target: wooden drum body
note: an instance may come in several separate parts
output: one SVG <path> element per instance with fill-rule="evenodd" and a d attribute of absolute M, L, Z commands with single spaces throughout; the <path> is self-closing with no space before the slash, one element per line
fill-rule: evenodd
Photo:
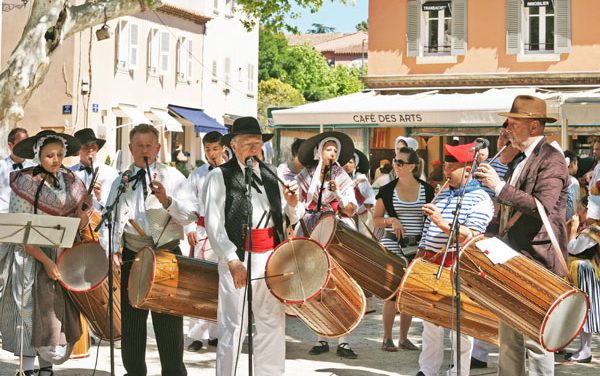
<path fill-rule="evenodd" d="M 200 260 L 177 255 L 167 251 L 159 250 L 155 252 L 151 247 L 144 247 L 138 251 L 131 269 L 128 292 L 129 302 L 134 307 L 172 315 L 193 317 L 216 321 L 217 317 L 218 278 L 218 268 L 217 263 Z"/>
<path fill-rule="evenodd" d="M 273 252 L 267 261 L 265 273 L 265 280 L 272 294 L 282 302 L 286 304 L 285 309 L 287 313 L 295 315 L 305 323 L 309 328 L 322 337 L 335 338 L 346 335 L 354 330 L 361 322 L 366 308 L 366 301 L 364 293 L 359 285 L 332 259 L 319 243 L 313 240 L 305 238 L 294 238 L 281 243 Z"/>
<path fill-rule="evenodd" d="M 436 280 L 439 265 L 417 257 L 408 267 L 399 289 L 397 301 L 397 308 L 400 312 L 407 313 L 448 329 L 455 329 L 455 309 L 450 272 L 447 268 L 444 268 L 440 280 Z M 461 332 L 492 344 L 498 344 L 498 320 L 496 316 L 470 299 L 465 294 L 461 294 Z"/>
<path fill-rule="evenodd" d="M 71 248 L 64 250 L 56 264 L 62 277 L 58 280 L 68 291 L 72 299 L 80 311 L 90 324 L 92 331 L 99 337 L 105 340 L 110 339 L 110 327 L 108 311 L 109 290 L 108 281 L 108 259 L 104 250 L 97 242 L 82 242 L 75 245 Z M 119 339 L 121 335 L 120 283 L 120 268 L 116 267 L 113 270 L 113 299 L 114 339 Z"/>
<path fill-rule="evenodd" d="M 71 352 L 70 359 L 80 359 L 89 357 L 90 353 L 90 345 L 91 347 L 90 341 L 89 328 L 86 319 L 80 314 L 80 319 L 82 331 L 82 334 L 78 341 L 74 344 Z"/>
<path fill-rule="evenodd" d="M 493 312 L 503 321 L 526 336 L 537 341 L 548 351 L 556 351 L 568 345 L 578 334 L 586 320 L 589 304 L 585 294 L 542 266 L 510 248 L 498 239 L 478 236 L 464 245 L 459 256 L 461 288 L 464 292 L 484 307 Z"/>
<path fill-rule="evenodd" d="M 333 214 L 327 213 L 320 217 L 311 233 L 310 237 L 320 243 L 328 252 L 331 256 L 364 290 L 385 300 L 393 298 L 396 294 L 406 268 L 406 262 L 388 250 L 377 241 L 349 228 L 341 222 L 337 220 Z"/>

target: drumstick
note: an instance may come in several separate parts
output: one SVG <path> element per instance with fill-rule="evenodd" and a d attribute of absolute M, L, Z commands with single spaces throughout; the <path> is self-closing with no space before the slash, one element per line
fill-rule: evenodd
<path fill-rule="evenodd" d="M 140 227 L 134 219 L 129 219 L 129 222 L 139 235 L 143 237 L 146 237 L 146 235 L 142 228 Z"/>
<path fill-rule="evenodd" d="M 448 178 L 444 183 L 437 193 L 435 195 L 431 201 L 433 203 L 434 203 L 444 189 L 446 189 L 449 184 L 450 179 Z"/>
<path fill-rule="evenodd" d="M 264 279 L 270 278 L 290 276 L 296 273 L 294 272 L 286 272 L 278 274 L 269 276 L 267 276 L 259 277 L 251 279 L 252 281 Z"/>

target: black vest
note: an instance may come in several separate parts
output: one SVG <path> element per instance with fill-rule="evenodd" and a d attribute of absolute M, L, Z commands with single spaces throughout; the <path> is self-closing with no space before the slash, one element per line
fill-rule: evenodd
<path fill-rule="evenodd" d="M 245 245 L 247 232 L 244 225 L 247 219 L 248 213 L 244 174 L 236 158 L 234 158 L 218 167 L 222 170 L 226 190 L 225 207 L 225 229 L 229 238 L 236 246 L 236 253 L 242 262 L 245 258 Z M 275 246 L 284 240 L 284 230 L 279 183 L 271 173 L 277 174 L 273 168 L 260 166 L 261 177 L 270 205 L 270 210 L 271 216 L 275 224 Z M 259 194 L 254 191 L 253 194 Z M 265 169 L 269 168 L 270 172 Z"/>
<path fill-rule="evenodd" d="M 392 217 L 397 218 L 397 214 L 394 207 L 393 202 L 393 194 L 397 184 L 398 178 L 395 179 L 382 187 L 381 186 L 376 197 L 378 199 L 382 199 L 385 208 L 388 216 Z M 430 203 L 435 195 L 434 189 L 431 185 L 419 179 L 418 178 L 419 183 L 424 186 L 425 190 L 425 197 L 426 203 Z"/>

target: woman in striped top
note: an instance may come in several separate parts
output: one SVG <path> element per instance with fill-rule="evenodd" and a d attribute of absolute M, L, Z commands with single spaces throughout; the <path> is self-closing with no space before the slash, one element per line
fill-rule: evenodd
<path fill-rule="evenodd" d="M 377 198 L 374 215 L 374 227 L 386 227 L 386 235 L 381 239 L 381 243 L 389 250 L 400 256 L 411 246 L 415 248 L 422 234 L 424 221 L 423 206 L 432 200 L 434 193 L 433 188 L 425 182 L 418 179 L 418 170 L 419 159 L 415 150 L 404 146 L 398 152 L 394 161 L 394 169 L 397 179 L 380 188 Z M 384 301 L 383 318 L 384 336 L 382 349 L 386 351 L 398 351 L 392 339 L 392 328 L 397 306 L 394 301 Z M 405 314 L 401 314 L 399 347 L 410 350 L 419 350 L 407 337 L 411 322 L 412 316 Z"/>

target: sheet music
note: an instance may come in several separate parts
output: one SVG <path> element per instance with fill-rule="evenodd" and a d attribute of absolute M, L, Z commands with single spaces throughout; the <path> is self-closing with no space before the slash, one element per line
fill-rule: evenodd
<path fill-rule="evenodd" d="M 0 213 L 0 243 L 26 244 L 47 247 L 59 247 L 68 248 L 72 247 L 80 222 L 79 218 L 66 217 L 17 213 Z M 26 229 L 28 222 L 32 222 L 29 231 Z"/>
<path fill-rule="evenodd" d="M 519 255 L 519 253 L 515 251 L 509 246 L 501 240 L 497 238 L 493 237 L 479 241 L 475 243 L 477 247 L 492 263 L 497 264 L 504 264 L 509 260 Z"/>

